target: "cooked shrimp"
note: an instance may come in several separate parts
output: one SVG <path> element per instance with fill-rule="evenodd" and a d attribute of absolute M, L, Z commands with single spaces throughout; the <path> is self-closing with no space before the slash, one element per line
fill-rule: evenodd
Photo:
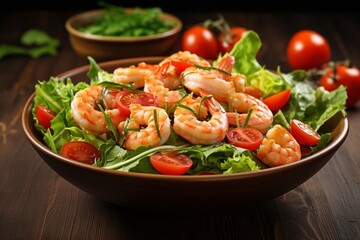
<path fill-rule="evenodd" d="M 94 85 L 96 86 L 91 86 L 76 93 L 73 100 L 71 104 L 71 108 L 70 112 L 73 117 L 75 121 L 82 129 L 90 132 L 96 134 L 100 135 L 111 131 L 108 128 L 105 120 L 104 115 L 98 107 L 98 105 L 100 102 L 100 97 L 102 93 L 103 87 Z M 108 114 L 114 126 L 118 126 L 120 122 L 120 112 L 115 103 L 115 94 L 108 92 L 104 96 L 105 113 Z"/>
<path fill-rule="evenodd" d="M 173 128 L 176 133 L 191 143 L 194 144 L 210 145 L 219 143 L 223 141 L 226 135 L 228 128 L 228 123 L 225 111 L 219 103 L 212 97 L 206 99 L 201 103 L 202 99 L 201 97 L 193 98 L 193 94 L 191 93 L 182 100 L 180 104 L 185 106 L 194 110 L 193 112 L 179 105 L 176 109 L 174 115 L 174 121 Z M 208 121 L 206 118 L 209 112 L 211 116 Z M 193 113 L 198 113 L 198 117 Z"/>
<path fill-rule="evenodd" d="M 273 113 L 264 102 L 257 98 L 248 94 L 240 92 L 229 94 L 229 104 L 234 110 L 234 112 L 227 112 L 228 121 L 230 125 L 236 126 L 236 117 L 241 125 L 244 125 L 248 113 L 252 108 L 252 110 L 247 126 L 255 128 L 259 130 L 264 134 L 269 129 L 272 123 L 273 119 Z"/>
<path fill-rule="evenodd" d="M 164 83 L 161 78 L 154 74 L 151 74 L 145 77 L 145 79 L 144 92 L 148 92 L 153 94 L 157 97 L 158 101 L 158 106 L 165 109 L 169 109 L 170 108 L 180 100 L 183 96 L 184 95 L 177 90 L 171 90 L 168 88 L 164 86 Z"/>
<path fill-rule="evenodd" d="M 211 64 L 206 60 L 200 57 L 199 56 L 188 51 L 178 51 L 178 52 L 171 55 L 162 60 L 159 65 L 161 65 L 165 63 L 165 62 L 169 62 L 173 60 L 181 60 L 189 63 L 194 64 L 201 66 L 211 66 Z"/>
<path fill-rule="evenodd" d="M 183 79 L 183 83 L 186 88 L 198 95 L 200 95 L 200 91 L 213 95 L 215 99 L 221 102 L 228 102 L 228 95 L 238 91 L 242 91 L 245 84 L 245 77 L 241 74 L 235 74 L 230 72 L 234 64 L 234 59 L 230 56 L 223 58 L 218 65 L 217 69 L 208 69 L 200 68 L 196 66 L 188 68 L 182 72 Z"/>
<path fill-rule="evenodd" d="M 301 153 L 300 146 L 294 138 L 285 128 L 280 125 L 276 125 L 268 131 L 265 138 L 263 139 L 262 143 L 258 149 L 256 157 L 267 165 L 271 167 L 278 166 L 286 164 L 297 161 L 301 159 Z"/>
<path fill-rule="evenodd" d="M 118 130 L 126 135 L 124 140 L 123 147 L 129 150 L 134 150 L 140 146 L 150 146 L 155 147 L 164 144 L 168 139 L 170 135 L 171 131 L 171 126 L 170 119 L 168 115 L 165 110 L 157 107 L 149 106 L 142 106 L 139 104 L 131 104 L 130 107 L 131 112 L 130 117 L 128 122 L 125 121 L 120 123 L 118 126 Z"/>
<path fill-rule="evenodd" d="M 183 69 L 179 71 L 179 67 L 182 68 L 187 66 L 191 66 L 195 64 L 201 66 L 207 66 L 205 67 L 211 66 L 209 62 L 195 54 L 193 54 L 188 51 L 180 51 L 167 57 L 160 62 L 159 65 L 161 68 L 161 76 L 164 86 L 172 90 L 180 87 L 182 83 L 182 79 L 180 75 Z"/>
<path fill-rule="evenodd" d="M 134 87 L 135 88 L 140 88 L 144 87 L 145 77 L 146 75 L 150 74 L 158 68 L 158 66 L 156 65 L 147 64 L 143 62 L 142 62 L 137 65 L 139 66 L 132 65 L 129 67 L 119 67 L 114 70 L 113 79 L 114 82 L 117 83 Z"/>

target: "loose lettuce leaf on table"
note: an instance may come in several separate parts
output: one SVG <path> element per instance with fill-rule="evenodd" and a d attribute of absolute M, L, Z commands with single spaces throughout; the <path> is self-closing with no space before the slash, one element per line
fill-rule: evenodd
<path fill-rule="evenodd" d="M 21 44 L 20 46 L 9 44 L 0 44 L 0 59 L 10 56 L 26 55 L 34 58 L 38 58 L 44 55 L 50 55 L 55 56 L 59 47 L 60 43 L 58 39 L 52 37 L 45 32 L 41 30 L 37 29 L 30 29 L 24 33 L 21 37 Z"/>

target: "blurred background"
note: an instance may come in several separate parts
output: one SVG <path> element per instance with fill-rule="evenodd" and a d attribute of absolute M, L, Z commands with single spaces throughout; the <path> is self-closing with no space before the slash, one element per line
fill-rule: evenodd
<path fill-rule="evenodd" d="M 331 11 L 336 12 L 343 11 L 360 12 L 358 8 L 353 5 L 350 0 L 342 1 L 318 1 L 314 0 L 290 1 L 261 1 L 261 2 L 250 0 L 231 0 L 211 1 L 171 0 L 109 0 L 104 2 L 126 7 L 133 7 L 137 6 L 142 7 L 160 7 L 166 11 L 224 11 L 228 10 L 241 12 L 244 11 L 265 11 L 307 11 L 316 12 Z M 75 10 L 80 9 L 93 9 L 98 7 L 98 1 L 92 0 L 93 1 L 65 0 L 56 2 L 52 1 L 44 1 L 36 0 L 23 2 L 23 0 L 13 0 L 7 2 L 6 7 L 1 8 L 34 9 L 52 9 L 56 10 L 71 9 Z"/>

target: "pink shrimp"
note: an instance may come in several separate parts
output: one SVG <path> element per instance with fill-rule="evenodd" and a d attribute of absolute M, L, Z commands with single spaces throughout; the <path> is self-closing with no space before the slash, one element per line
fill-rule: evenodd
<path fill-rule="evenodd" d="M 100 103 L 100 97 L 102 93 L 103 87 L 94 85 L 80 91 L 76 93 L 73 100 L 71 104 L 71 108 L 70 112 L 73 117 L 75 121 L 82 129 L 90 132 L 96 134 L 100 135 L 111 131 L 108 128 L 103 114 L 97 105 Z M 121 120 L 121 114 L 115 103 L 115 94 L 109 91 L 104 97 L 105 113 L 108 114 L 114 126 L 118 126 Z"/>
<path fill-rule="evenodd" d="M 166 87 L 165 86 L 162 78 L 157 74 L 151 74 L 145 77 L 145 79 L 144 92 L 148 92 L 153 94 L 157 97 L 158 101 L 158 106 L 165 109 L 169 109 L 170 108 L 178 102 L 183 96 L 183 95 L 180 91 L 176 90 L 172 90 Z"/>
<path fill-rule="evenodd" d="M 256 157 L 269 166 L 272 167 L 283 165 L 297 161 L 301 159 L 301 151 L 300 146 L 293 136 L 283 127 L 280 125 L 276 125 L 266 133 L 266 138 L 264 138 L 260 146 L 257 151 Z"/>
<path fill-rule="evenodd" d="M 192 144 L 198 144 L 209 145 L 219 143 L 223 141 L 228 130 L 228 121 L 224 110 L 220 104 L 212 97 L 205 99 L 203 104 L 201 103 L 202 99 L 201 97 L 193 98 L 193 94 L 191 93 L 182 100 L 180 104 L 176 109 L 174 115 L 174 122 L 173 127 L 174 131 Z M 209 112 L 211 116 L 209 120 L 205 119 Z M 194 112 L 190 111 L 188 108 L 192 108 Z M 187 108 L 185 108 L 180 105 L 185 105 Z M 193 113 L 198 113 L 198 117 Z"/>
<path fill-rule="evenodd" d="M 215 68 L 207 69 L 209 68 L 200 68 L 196 66 L 187 68 L 182 74 L 184 86 L 191 91 L 198 95 L 202 92 L 213 95 L 215 99 L 221 102 L 228 102 L 228 95 L 243 90 L 245 83 L 245 76 L 241 74 L 231 73 L 234 63 L 234 59 L 231 55 L 226 57 L 222 58 L 217 67 L 217 69 Z"/>
<path fill-rule="evenodd" d="M 156 65 L 147 64 L 143 62 L 142 62 L 137 65 L 138 66 L 132 65 L 129 67 L 119 67 L 114 70 L 113 75 L 113 81 L 120 84 L 127 85 L 131 86 L 135 88 L 140 88 L 144 87 L 145 80 L 145 76 L 150 74 L 154 71 L 155 71 L 160 67 Z"/>
<path fill-rule="evenodd" d="M 129 122 L 121 122 L 118 126 L 119 131 L 125 134 L 125 140 L 123 145 L 126 149 L 133 150 L 140 146 L 150 146 L 155 147 L 164 144 L 168 139 L 170 135 L 171 131 L 171 126 L 170 119 L 168 115 L 165 110 L 157 107 L 151 106 L 142 106 L 139 104 L 131 104 L 130 107 L 131 112 Z"/>
<path fill-rule="evenodd" d="M 162 80 L 165 87 L 171 89 L 176 89 L 182 85 L 181 70 L 177 67 L 191 66 L 195 64 L 201 66 L 205 66 L 207 67 L 212 65 L 208 61 L 202 58 L 195 54 L 193 54 L 188 51 L 179 51 L 162 60 L 159 64 L 161 67 Z"/>
<path fill-rule="evenodd" d="M 229 105 L 235 110 L 232 112 L 227 112 L 228 121 L 230 125 L 235 126 L 237 123 L 236 118 L 242 126 L 246 119 L 248 113 L 252 108 L 252 111 L 248 123 L 247 127 L 252 127 L 257 129 L 264 133 L 269 129 L 272 123 L 273 119 L 273 113 L 264 102 L 257 98 L 248 94 L 240 92 L 236 92 L 229 95 Z"/>
<path fill-rule="evenodd" d="M 161 65 L 166 62 L 170 62 L 173 60 L 181 60 L 189 63 L 194 64 L 201 66 L 211 66 L 211 63 L 195 54 L 191 53 L 188 51 L 178 51 L 178 52 L 171 55 L 167 57 L 159 63 Z"/>

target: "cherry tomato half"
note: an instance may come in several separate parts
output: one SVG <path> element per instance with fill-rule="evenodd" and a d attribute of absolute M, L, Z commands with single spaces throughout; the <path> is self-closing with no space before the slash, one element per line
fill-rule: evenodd
<path fill-rule="evenodd" d="M 218 46 L 218 42 L 216 37 L 212 31 L 205 27 L 200 25 L 196 25 L 187 29 L 182 36 L 180 42 L 180 51 L 188 51 L 197 55 L 205 59 L 209 59 L 213 60 L 217 58 L 219 51 Z"/>
<path fill-rule="evenodd" d="M 289 100 L 291 95 L 291 89 L 287 89 L 272 95 L 262 100 L 268 106 L 270 110 L 274 112 L 277 111 L 286 105 L 286 104 Z"/>
<path fill-rule="evenodd" d="M 35 111 L 36 117 L 40 125 L 42 125 L 45 129 L 50 128 L 51 124 L 51 120 L 57 115 L 54 112 L 45 107 L 41 105 L 37 105 L 35 109 Z"/>
<path fill-rule="evenodd" d="M 152 165 L 158 172 L 162 174 L 173 175 L 182 175 L 186 173 L 191 167 L 193 162 L 192 161 L 189 157 L 183 154 L 179 154 L 175 152 L 171 152 L 173 153 L 157 153 L 153 155 L 150 156 L 150 161 Z"/>
<path fill-rule="evenodd" d="M 310 126 L 303 122 L 296 119 L 291 120 L 291 133 L 298 143 L 303 145 L 314 146 L 318 143 L 320 139 L 320 135 L 310 127 Z"/>
<path fill-rule="evenodd" d="M 150 93 L 144 92 L 132 92 L 127 90 L 123 90 L 118 93 L 116 97 L 116 103 L 121 113 L 121 115 L 125 117 L 125 120 L 129 115 L 130 117 L 130 110 L 129 105 L 132 104 L 139 104 L 143 106 L 156 106 L 158 105 L 158 101 L 156 96 Z"/>
<path fill-rule="evenodd" d="M 239 128 L 234 128 L 230 129 L 227 133 L 227 139 L 229 143 L 235 145 L 235 146 L 247 149 L 251 151 L 253 151 L 257 149 L 261 143 L 263 139 L 263 134 L 258 130 L 254 128 L 247 127 L 243 128 L 244 127 L 237 127 Z"/>
<path fill-rule="evenodd" d="M 241 40 L 241 39 L 248 30 L 245 28 L 237 26 L 232 26 L 228 32 L 221 32 L 219 35 L 218 40 L 220 44 L 220 50 L 219 48 L 220 53 L 224 54 L 231 51 L 236 43 Z"/>
<path fill-rule="evenodd" d="M 71 141 L 73 142 L 68 142 L 63 145 L 61 151 L 61 155 L 67 158 L 80 162 L 92 165 L 93 164 L 94 164 L 97 159 L 100 158 L 100 153 L 98 149 L 90 143 L 82 141 Z"/>
<path fill-rule="evenodd" d="M 288 43 L 287 48 L 287 59 L 290 66 L 294 69 L 299 69 L 308 70 L 312 68 L 321 68 L 325 64 L 329 62 L 331 55 L 331 51 L 330 46 L 327 40 L 323 36 L 316 32 L 311 30 L 300 30 L 293 35 Z"/>

